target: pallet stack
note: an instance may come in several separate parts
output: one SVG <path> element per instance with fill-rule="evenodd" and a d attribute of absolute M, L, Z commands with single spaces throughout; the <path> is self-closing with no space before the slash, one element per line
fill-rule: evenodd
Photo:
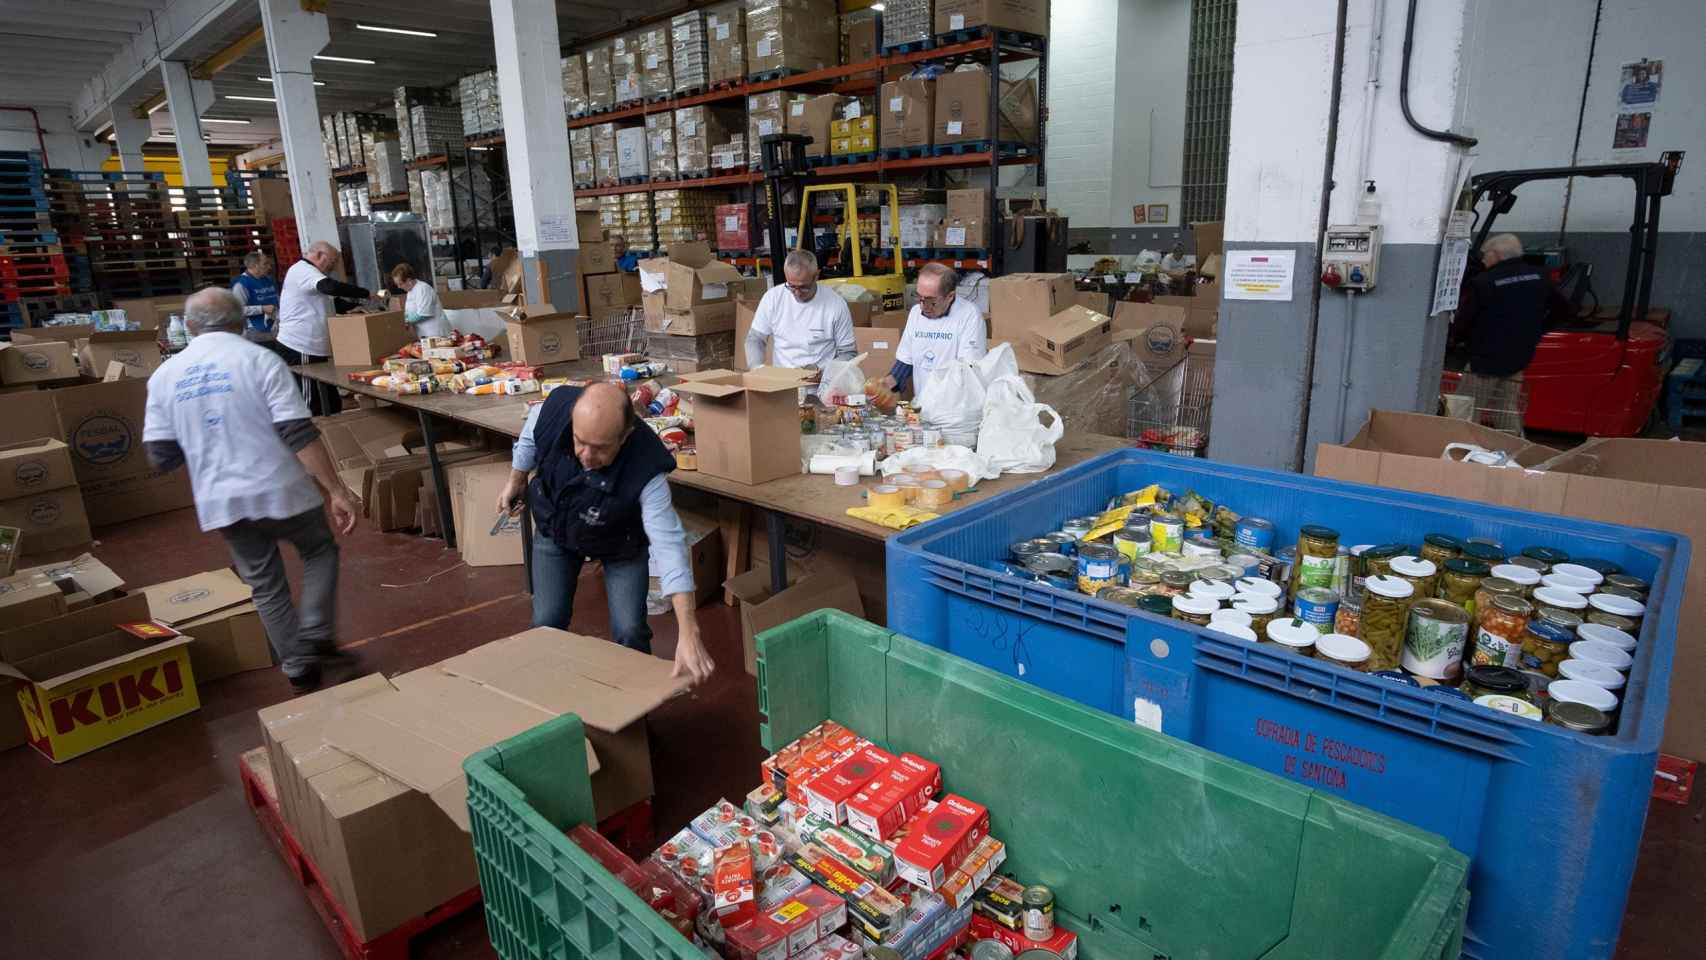
<path fill-rule="evenodd" d="M 174 234 L 178 226 L 163 174 L 150 172 L 118 172 L 51 170 L 46 175 L 48 200 L 55 227 L 63 243 L 86 246 L 93 281 L 110 300 L 186 294 L 192 289 L 184 249 Z"/>
<path fill-rule="evenodd" d="M 9 330 L 28 325 L 30 300 L 68 296 L 71 292 L 69 266 L 51 222 L 50 208 L 40 153 L 30 151 L 0 151 L 0 330 Z"/>
<path fill-rule="evenodd" d="M 192 286 L 197 289 L 209 285 L 229 286 L 243 270 L 243 258 L 254 251 L 271 253 L 275 248 L 269 224 L 261 220 L 251 204 L 240 201 L 232 191 L 213 187 L 184 187 L 172 189 L 177 224 L 176 233 L 186 258 Z"/>

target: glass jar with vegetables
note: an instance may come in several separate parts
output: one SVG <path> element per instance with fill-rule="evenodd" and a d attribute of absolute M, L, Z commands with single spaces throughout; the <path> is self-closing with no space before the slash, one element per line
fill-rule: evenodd
<path fill-rule="evenodd" d="M 1527 624 L 1522 642 L 1521 665 L 1523 669 L 1535 671 L 1552 678 L 1556 678 L 1558 664 L 1569 657 L 1569 645 L 1575 637 L 1572 631 L 1555 623 L 1542 619 L 1534 619 Z"/>
<path fill-rule="evenodd" d="M 1400 577 L 1374 575 L 1365 580 L 1359 637 L 1371 647 L 1370 670 L 1389 670 L 1397 668 L 1401 660 L 1409 606 L 1415 600 L 1415 589 L 1410 582 Z"/>
<path fill-rule="evenodd" d="M 1489 575 L 1491 568 L 1479 561 L 1459 557 L 1446 560 L 1439 578 L 1437 597 L 1456 604 L 1472 614 L 1475 610 L 1475 595 L 1481 584 Z"/>
<path fill-rule="evenodd" d="M 1301 528 L 1295 551 L 1295 555 L 1290 581 L 1291 591 L 1294 596 L 1302 590 L 1311 587 L 1331 587 L 1338 572 L 1339 532 L 1331 528 L 1318 525 L 1306 525 Z"/>
<path fill-rule="evenodd" d="M 1432 598 L 1436 596 L 1438 587 L 1438 567 L 1430 561 L 1413 556 L 1400 556 L 1392 559 L 1390 565 L 1392 573 L 1410 582 L 1418 599 Z"/>
<path fill-rule="evenodd" d="M 1532 615 L 1532 606 L 1518 595 L 1496 595 L 1488 603 L 1477 607 L 1475 637 L 1469 661 L 1472 666 L 1516 667 L 1520 665 L 1522 649 L 1529 619 Z"/>
<path fill-rule="evenodd" d="M 1425 534 L 1419 556 L 1437 565 L 1442 565 L 1448 560 L 1459 557 L 1463 546 L 1457 538 L 1442 533 Z"/>

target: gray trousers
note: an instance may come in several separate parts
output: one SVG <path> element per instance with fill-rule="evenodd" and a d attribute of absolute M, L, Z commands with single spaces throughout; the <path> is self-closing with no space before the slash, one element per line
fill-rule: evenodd
<path fill-rule="evenodd" d="M 285 519 L 243 520 L 222 529 L 240 578 L 253 589 L 253 600 L 285 675 L 299 677 L 313 670 L 319 657 L 334 653 L 335 604 L 340 551 L 328 525 L 323 506 Z M 300 609 L 293 603 L 279 542 L 290 542 L 302 560 L 304 571 Z"/>

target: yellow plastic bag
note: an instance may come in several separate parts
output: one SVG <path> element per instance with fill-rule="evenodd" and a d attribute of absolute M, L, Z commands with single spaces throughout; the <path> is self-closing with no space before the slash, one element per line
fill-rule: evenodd
<path fill-rule="evenodd" d="M 920 523 L 937 518 L 939 514 L 908 506 L 885 508 L 864 506 L 848 508 L 846 512 L 849 516 L 896 530 L 903 530 Z"/>

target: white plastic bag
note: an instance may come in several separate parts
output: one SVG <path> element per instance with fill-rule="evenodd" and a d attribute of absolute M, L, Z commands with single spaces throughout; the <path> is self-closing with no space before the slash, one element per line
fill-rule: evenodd
<path fill-rule="evenodd" d="M 935 372 L 918 400 L 919 415 L 924 426 L 941 430 L 946 443 L 976 448 L 984 412 L 985 388 L 980 375 L 971 363 L 960 359 Z"/>
<path fill-rule="evenodd" d="M 975 363 L 980 380 L 986 387 L 1001 377 L 1019 378 L 1019 370 L 1011 344 L 1004 342 L 990 350 Z"/>
<path fill-rule="evenodd" d="M 818 387 L 818 395 L 828 403 L 839 402 L 849 395 L 860 395 L 864 393 L 866 377 L 859 365 L 869 354 L 860 354 L 849 360 L 830 360 L 824 365 Z"/>
<path fill-rule="evenodd" d="M 895 454 L 881 461 L 877 466 L 885 477 L 904 473 L 921 473 L 925 471 L 952 469 L 964 471 L 971 478 L 974 487 L 977 481 L 997 478 L 1001 472 L 992 468 L 986 459 L 970 448 L 958 445 L 949 445 L 936 448 L 913 447 Z"/>
<path fill-rule="evenodd" d="M 1050 405 L 1037 403 L 1024 382 L 1015 376 L 997 380 L 989 385 L 977 452 L 989 461 L 991 467 L 1005 473 L 1033 473 L 1047 471 L 1055 462 L 1054 444 L 1063 435 L 1064 427 L 1059 414 Z"/>

